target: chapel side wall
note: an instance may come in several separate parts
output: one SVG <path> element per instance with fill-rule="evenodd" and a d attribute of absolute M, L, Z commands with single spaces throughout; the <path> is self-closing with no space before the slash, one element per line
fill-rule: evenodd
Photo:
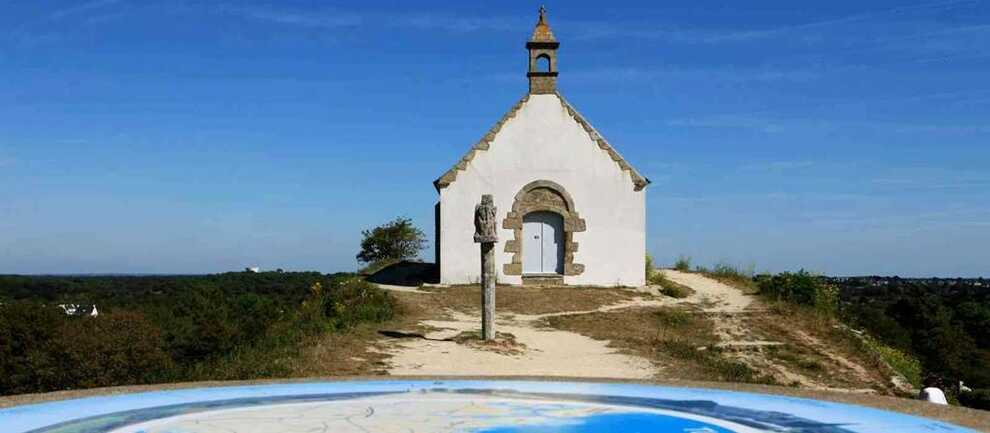
<path fill-rule="evenodd" d="M 586 231 L 573 233 L 573 240 L 579 245 L 573 261 L 586 267 L 580 275 L 564 277 L 564 284 L 610 286 L 620 285 L 639 286 L 644 284 L 645 230 L 645 191 L 635 191 L 629 172 L 623 170 L 589 137 L 587 132 L 566 112 L 557 96 L 552 95 L 531 95 L 529 100 L 502 128 L 488 150 L 477 153 L 451 184 L 441 190 L 441 281 L 446 284 L 474 283 L 480 279 L 480 263 L 478 247 L 473 241 L 473 211 L 482 194 L 492 193 L 498 208 L 499 241 L 496 247 L 496 270 L 500 284 L 521 284 L 521 276 L 504 274 L 504 264 L 511 263 L 513 254 L 505 251 L 505 242 L 514 238 L 513 230 L 503 228 L 502 222 L 512 207 L 516 192 L 534 180 L 549 180 L 561 185 L 573 198 L 576 210 L 586 223 Z"/>
<path fill-rule="evenodd" d="M 433 262 L 440 266 L 440 229 L 443 225 L 440 218 L 440 200 L 437 200 L 437 203 L 433 205 Z"/>

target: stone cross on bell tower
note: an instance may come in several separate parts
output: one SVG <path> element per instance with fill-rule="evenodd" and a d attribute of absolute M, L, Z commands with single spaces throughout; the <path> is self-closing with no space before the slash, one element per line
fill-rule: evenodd
<path fill-rule="evenodd" d="M 557 50 L 560 44 L 555 38 L 546 20 L 546 9 L 541 6 L 539 10 L 539 18 L 530 40 L 525 44 L 529 54 L 529 66 L 527 76 L 529 80 L 529 94 L 551 94 L 556 92 L 556 78 L 558 74 L 557 63 Z"/>

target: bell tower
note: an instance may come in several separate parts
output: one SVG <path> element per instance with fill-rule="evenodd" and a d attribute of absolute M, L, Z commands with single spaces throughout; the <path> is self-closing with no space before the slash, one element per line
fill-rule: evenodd
<path fill-rule="evenodd" d="M 556 92 L 556 79 L 558 74 L 557 63 L 557 51 L 559 45 L 552 32 L 546 19 L 546 8 L 541 6 L 539 10 L 539 18 L 532 35 L 526 45 L 529 55 L 529 66 L 527 76 L 529 80 L 529 94 L 552 94 Z"/>

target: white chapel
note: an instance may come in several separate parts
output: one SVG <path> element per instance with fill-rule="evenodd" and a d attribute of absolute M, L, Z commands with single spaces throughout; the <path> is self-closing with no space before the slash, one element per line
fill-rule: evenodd
<path fill-rule="evenodd" d="M 457 163 L 433 182 L 440 196 L 436 208 L 436 256 L 442 284 L 478 283 L 481 271 L 479 248 L 474 242 L 474 209 L 483 194 L 492 194 L 497 207 L 498 235 L 495 258 L 498 284 L 552 284 L 599 286 L 642 286 L 645 282 L 645 188 L 650 182 L 627 162 L 617 151 L 561 94 L 556 86 L 559 44 L 548 25 L 545 11 L 541 8 L 538 22 L 526 46 L 529 54 L 528 69 L 529 91 Z"/>

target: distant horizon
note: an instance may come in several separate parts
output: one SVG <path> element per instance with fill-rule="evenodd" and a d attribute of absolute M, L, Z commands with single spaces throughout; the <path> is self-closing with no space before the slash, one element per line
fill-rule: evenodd
<path fill-rule="evenodd" d="M 0 4 L 0 186 L 0 272 L 43 274 L 104 270 L 126 273 L 198 275 L 260 263 L 287 269 L 356 269 L 361 231 L 406 215 L 432 239 L 436 193 L 431 182 L 457 161 L 527 91 L 525 42 L 536 23 L 538 3 L 365 2 L 335 6 L 305 1 L 174 2 L 161 0 L 42 0 Z M 990 275 L 990 2 L 964 0 L 855 2 L 846 0 L 813 5 L 775 0 L 753 4 L 708 0 L 655 3 L 641 0 L 615 3 L 547 1 L 548 19 L 560 44 L 558 89 L 631 165 L 647 177 L 647 249 L 657 263 L 671 263 L 682 254 L 699 264 L 729 263 L 761 272 L 805 269 L 825 275 Z M 432 259 L 432 244 L 420 257 Z"/>
<path fill-rule="evenodd" d="M 236 272 L 248 272 L 242 269 L 212 272 L 196 273 L 39 273 L 35 274 L 13 273 L 6 273 L 0 272 L 0 276 L 48 277 L 99 277 L 106 276 L 111 277 L 115 276 L 132 277 L 151 277 L 160 276 L 164 277 L 179 276 L 200 276 L 213 275 Z M 864 275 L 838 275 L 814 273 L 818 275 L 830 278 L 865 278 L 869 277 L 915 279 L 943 279 L 947 280 L 960 279 L 972 280 L 985 279 L 990 279 L 990 276 L 920 276 L 898 275 L 882 275 L 878 274 Z M 354 273 L 358 271 L 335 271 L 327 272 L 315 270 L 292 270 L 283 269 L 283 272 L 289 273 L 298 272 L 296 273 L 315 272 L 326 275 L 342 273 Z M 261 269 L 256 273 L 275 272 L 278 269 Z M 769 273 L 757 272 L 753 276 Z M 670 266 L 657 269 L 672 269 Z M 790 272 L 796 272 L 801 270 L 794 270 Z"/>

